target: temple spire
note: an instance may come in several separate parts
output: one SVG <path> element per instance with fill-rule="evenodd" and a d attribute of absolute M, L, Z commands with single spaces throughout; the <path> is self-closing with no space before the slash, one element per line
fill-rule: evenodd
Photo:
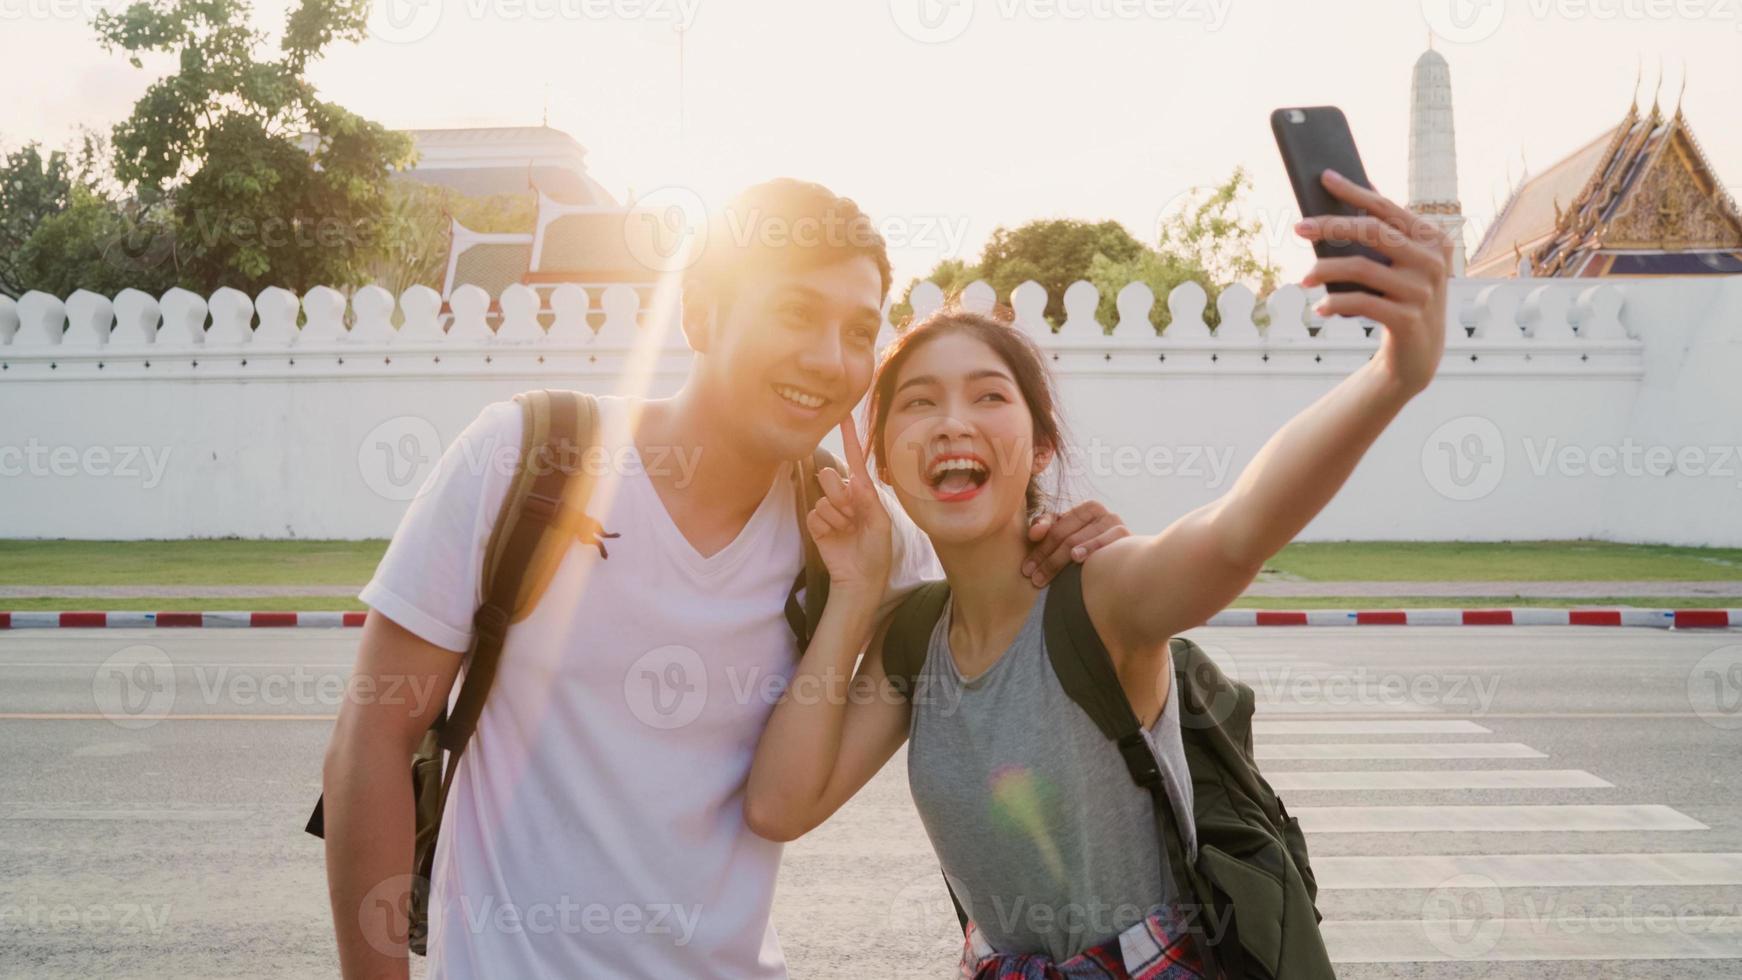
<path fill-rule="evenodd" d="M 1464 267 L 1463 218 L 1459 195 L 1455 135 L 1449 66 L 1443 56 L 1430 47 L 1415 63 L 1411 89 L 1409 164 L 1409 209 L 1436 222 L 1455 244 L 1454 275 L 1462 275 Z"/>

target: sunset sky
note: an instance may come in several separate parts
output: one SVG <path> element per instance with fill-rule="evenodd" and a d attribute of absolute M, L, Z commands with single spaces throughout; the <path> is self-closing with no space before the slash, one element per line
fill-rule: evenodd
<path fill-rule="evenodd" d="M 780 174 L 818 180 L 860 201 L 885 227 L 901 282 L 953 254 L 972 260 L 993 228 L 1039 217 L 1116 218 L 1144 240 L 1178 195 L 1246 166 L 1256 183 L 1247 209 L 1267 222 L 1270 253 L 1291 278 L 1304 272 L 1312 255 L 1292 234 L 1293 202 L 1266 121 L 1272 107 L 1336 103 L 1348 114 L 1373 181 L 1387 195 L 1405 197 L 1410 70 L 1431 34 L 1452 68 L 1462 194 L 1472 252 L 1511 174 L 1545 167 L 1621 118 L 1644 62 L 1643 102 L 1649 103 L 1661 61 L 1666 109 L 1688 74 L 1684 109 L 1725 184 L 1742 188 L 1742 130 L 1735 113 L 1742 92 L 1742 5 L 1735 0 L 1511 0 L 1348 0 L 766 0 L 381 0 L 369 41 L 336 48 L 312 73 L 325 96 L 392 127 L 538 124 L 548 99 L 548 120 L 588 148 L 590 173 L 621 199 L 681 185 L 713 204 L 745 184 Z M 124 116 L 152 75 L 99 48 L 88 21 L 99 4 L 90 0 L 0 0 L 0 145 L 71 143 L 78 123 L 106 128 Z M 273 0 L 256 5 L 258 24 L 276 32 L 288 4 Z"/>

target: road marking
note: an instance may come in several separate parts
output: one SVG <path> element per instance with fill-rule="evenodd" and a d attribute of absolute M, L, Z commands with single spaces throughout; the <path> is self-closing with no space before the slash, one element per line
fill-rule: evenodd
<path fill-rule="evenodd" d="M 1267 779 L 1277 792 L 1288 791 L 1526 789 L 1612 788 L 1612 784 L 1584 770 L 1536 770 L 1493 769 L 1487 770 L 1329 771 L 1291 771 L 1268 774 Z"/>
<path fill-rule="evenodd" d="M 1415 702 L 1390 700 L 1385 697 L 1359 698 L 1338 693 L 1332 701 L 1310 700 L 1266 699 L 1259 691 L 1255 701 L 1255 711 L 1258 716 L 1276 715 L 1354 713 L 1388 716 L 1412 714 L 1438 714 L 1443 710 L 1436 706 Z M 1379 702 L 1372 707 L 1348 703 L 1360 700 Z"/>
<path fill-rule="evenodd" d="M 1254 735 L 1433 734 L 1492 734 L 1491 730 L 1472 721 L 1453 719 L 1382 719 L 1378 720 L 1254 720 L 1253 727 Z"/>
<path fill-rule="evenodd" d="M 1319 889 L 1434 889 L 1461 875 L 1481 876 L 1500 888 L 1552 887 L 1607 887 L 1725 886 L 1742 884 L 1742 853 L 1626 853 L 1604 854 L 1413 855 L 1376 857 L 1326 856 L 1314 858 L 1312 863 Z"/>
<path fill-rule="evenodd" d="M 1485 719 L 1550 720 L 1574 719 L 1585 720 L 1624 720 L 1699 719 L 1705 717 L 1695 712 L 1574 712 L 1564 713 L 1544 712 L 1522 713 L 1503 713 L 1496 712 L 1473 716 Z"/>
<path fill-rule="evenodd" d="M 1742 957 L 1742 916 L 1640 916 L 1628 918 L 1577 917 L 1564 919 L 1374 920 L 1325 921 L 1321 927 L 1333 961 L 1343 963 L 1463 962 L 1542 960 L 1623 960 L 1722 959 Z"/>
<path fill-rule="evenodd" d="M 351 662 L 203 662 L 182 660 L 173 664 L 179 669 L 220 668 L 246 669 L 255 668 L 289 669 L 296 668 L 321 668 L 348 669 L 355 665 Z M 0 662 L 0 668 L 15 667 L 46 668 L 93 668 L 105 666 L 107 662 L 63 661 L 43 662 Z"/>
<path fill-rule="evenodd" d="M 337 714 L 282 714 L 211 713 L 207 714 L 174 714 L 148 716 L 154 721 L 330 721 L 337 719 Z M 99 713 L 0 713 L 0 721 L 115 721 L 117 716 Z M 120 716 L 124 719 L 132 716 Z"/>
<path fill-rule="evenodd" d="M 1353 806 L 1304 806 L 1290 809 L 1307 833 L 1479 832 L 1569 832 L 1709 830 L 1708 826 L 1664 805 L 1552 805 Z"/>
<path fill-rule="evenodd" d="M 42 809 L 38 808 L 6 812 L 0 811 L 0 820 L 131 821 L 160 821 L 205 822 L 242 820 L 250 817 L 250 812 L 241 810 L 193 810 L 136 808 L 124 809 Z"/>
<path fill-rule="evenodd" d="M 1262 742 L 1255 745 L 1255 757 L 1260 760 L 1370 760 L 1393 759 L 1506 759 L 1547 758 L 1545 754 L 1525 744 L 1504 742 L 1472 743 L 1295 743 L 1267 744 Z"/>

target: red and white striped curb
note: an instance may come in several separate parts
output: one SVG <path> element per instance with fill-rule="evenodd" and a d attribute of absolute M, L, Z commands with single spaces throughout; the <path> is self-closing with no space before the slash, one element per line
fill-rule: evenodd
<path fill-rule="evenodd" d="M 1529 607 L 1489 609 L 1273 610 L 1231 609 L 1216 613 L 1203 625 L 1213 627 L 1293 626 L 1613 626 L 1667 628 L 1742 628 L 1742 609 L 1566 609 Z M 0 612 L 0 629 L 56 628 L 249 627 L 284 628 L 362 627 L 365 612 Z"/>
<path fill-rule="evenodd" d="M 42 611 L 0 612 L 0 629 L 51 628 L 126 628 L 181 627 L 231 628 L 262 627 L 272 628 L 303 627 L 307 628 L 362 627 L 367 613 L 361 611 L 323 612 L 270 611 L 262 612 L 201 612 L 179 611 L 153 612 L 116 611 Z"/>
<path fill-rule="evenodd" d="M 1231 609 L 1216 613 L 1205 625 L 1214 626 L 1485 626 L 1619 626 L 1665 628 L 1717 628 L 1742 627 L 1742 609 L 1622 609 L 1525 607 L 1521 608 L 1453 609 L 1314 610 L 1302 611 Z"/>

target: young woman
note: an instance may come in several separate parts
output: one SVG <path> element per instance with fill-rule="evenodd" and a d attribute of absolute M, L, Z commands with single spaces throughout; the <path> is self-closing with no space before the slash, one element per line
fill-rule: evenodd
<path fill-rule="evenodd" d="M 1048 592 L 1007 571 L 1025 550 L 1028 515 L 1044 502 L 1038 480 L 1064 446 L 1042 354 L 1022 333 L 984 316 L 948 309 L 910 327 L 886 352 L 871 391 L 869 442 L 876 458 L 875 478 L 850 420 L 842 426 L 849 476 L 823 471 L 824 495 L 808 518 L 832 578 L 828 604 L 812 643 L 760 740 L 744 803 L 751 829 L 771 839 L 794 840 L 822 822 L 868 781 L 906 740 L 912 796 L 953 891 L 972 921 L 961 963 L 963 976 L 1193 977 L 1202 975 L 1156 835 L 1153 804 L 1088 717 L 1066 697 L 1049 665 L 1040 618 Z M 1354 281 L 1379 291 L 1330 293 L 1320 311 L 1371 317 L 1386 328 L 1374 357 L 1276 433 L 1225 496 L 1178 519 L 1159 535 L 1121 537 L 1088 556 L 1081 569 L 1082 602 L 1135 713 L 1145 724 L 1190 855 L 1192 810 L 1167 643 L 1172 635 L 1201 623 L 1241 593 L 1264 563 L 1320 512 L 1398 410 L 1430 382 L 1443 352 L 1449 243 L 1434 227 L 1379 195 L 1327 174 L 1326 187 L 1368 214 L 1301 222 L 1297 232 L 1369 243 L 1391 260 L 1327 259 L 1314 264 L 1304 282 Z M 950 584 L 950 604 L 934 630 L 913 699 L 888 696 L 881 646 L 889 624 L 873 622 L 890 560 L 890 528 L 879 480 L 931 540 Z"/>

